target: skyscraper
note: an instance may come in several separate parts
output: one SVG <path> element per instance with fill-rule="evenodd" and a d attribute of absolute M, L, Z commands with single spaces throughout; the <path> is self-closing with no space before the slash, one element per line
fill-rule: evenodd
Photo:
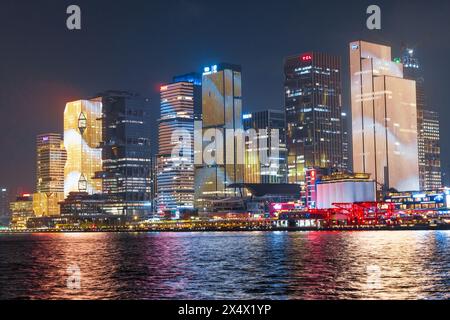
<path fill-rule="evenodd" d="M 243 130 L 242 111 L 241 66 L 226 64 L 220 64 L 204 68 L 202 83 L 202 97 L 203 135 L 201 139 L 203 143 L 202 150 L 211 155 L 217 161 L 206 162 L 203 157 L 201 165 L 196 162 L 195 183 L 195 192 L 196 206 L 201 210 L 208 210 L 214 200 L 238 196 L 238 189 L 228 188 L 231 184 L 243 182 L 244 161 L 238 161 L 238 151 L 244 153 L 244 146 L 238 146 L 237 139 L 233 133 Z"/>
<path fill-rule="evenodd" d="M 418 59 L 415 55 L 415 49 L 404 48 L 402 59 L 404 67 L 404 78 L 416 81 L 417 112 L 418 136 L 419 175 L 421 190 L 436 190 L 442 187 L 442 179 L 440 153 L 440 126 L 438 113 L 429 109 L 424 86 L 425 81 L 422 73 L 422 69 Z"/>
<path fill-rule="evenodd" d="M 64 169 L 67 158 L 67 154 L 60 134 L 55 133 L 38 135 L 36 141 L 37 160 L 36 163 L 36 192 L 33 196 L 33 207 L 34 211 L 37 216 L 52 216 L 59 215 L 60 211 L 58 202 L 64 200 Z"/>
<path fill-rule="evenodd" d="M 174 78 L 173 82 L 161 87 L 161 117 L 159 121 L 159 147 L 157 171 L 158 212 L 161 214 L 169 212 L 173 216 L 177 218 L 184 210 L 194 210 L 194 119 L 198 116 L 201 103 L 201 75 L 191 74 Z"/>
<path fill-rule="evenodd" d="M 138 94 L 120 91 L 108 91 L 101 94 L 102 104 L 102 171 L 97 173 L 97 178 L 101 178 L 103 194 L 111 200 L 119 201 L 116 214 L 121 214 L 130 216 L 135 215 L 143 216 L 151 213 L 151 180 L 151 148 L 150 144 L 151 134 L 150 108 Z"/>
<path fill-rule="evenodd" d="M 274 184 L 287 183 L 287 158 L 286 135 L 286 116 L 284 111 L 271 109 L 269 110 L 255 112 L 243 115 L 243 120 L 244 130 L 254 129 L 261 140 L 267 137 L 267 141 L 262 145 L 260 140 L 256 141 L 249 139 L 246 145 L 246 158 L 244 180 L 245 183 L 253 183 Z M 278 146 L 272 145 L 272 130 L 278 130 L 278 138 L 279 136 Z M 270 162 L 265 164 L 260 161 L 260 152 L 265 152 L 269 155 L 268 159 Z M 275 157 L 271 155 L 274 152 Z"/>
<path fill-rule="evenodd" d="M 353 163 L 355 172 L 368 173 L 377 182 L 380 189 L 385 190 L 393 188 L 399 191 L 419 190 L 419 182 L 416 92 L 415 81 L 403 79 L 403 64 L 392 61 L 391 47 L 360 41 L 350 43 L 350 64 L 352 107 L 353 150 Z"/>
<path fill-rule="evenodd" d="M 61 135 L 58 133 L 50 133 L 46 134 L 38 135 L 36 141 L 37 152 L 36 183 L 37 183 L 36 190 L 39 193 L 45 193 L 64 192 L 64 167 L 67 159 L 67 155 Z"/>
<path fill-rule="evenodd" d="M 287 58 L 284 63 L 285 83 L 285 102 L 287 129 L 288 162 L 289 170 L 289 182 L 303 184 L 305 180 L 305 173 L 307 168 L 315 167 L 343 169 L 343 142 L 341 67 L 340 57 L 318 52 L 311 52 Z"/>
<path fill-rule="evenodd" d="M 102 151 L 101 147 L 102 137 L 102 98 L 97 98 L 90 100 L 81 100 L 67 103 L 64 113 L 64 144 L 67 154 L 67 159 L 65 167 L 64 192 L 66 197 L 71 192 L 86 192 L 90 194 L 102 193 L 102 182 L 100 178 L 96 177 L 96 173 L 102 171 Z"/>
<path fill-rule="evenodd" d="M 0 223 L 4 222 L 9 216 L 10 211 L 9 208 L 9 196 L 8 189 L 5 187 L 1 187 L 0 185 Z"/>

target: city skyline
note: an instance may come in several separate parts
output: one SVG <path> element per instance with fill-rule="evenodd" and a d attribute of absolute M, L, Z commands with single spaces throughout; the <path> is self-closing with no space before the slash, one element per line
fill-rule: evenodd
<path fill-rule="evenodd" d="M 418 41 L 429 26 L 425 21 L 416 21 L 407 27 L 417 32 L 406 33 L 406 28 L 393 27 L 395 14 L 400 15 L 398 5 L 381 3 L 384 12 L 383 27 L 380 32 L 349 32 L 336 38 L 329 30 L 316 30 L 313 35 L 301 35 L 267 53 L 248 48 L 244 50 L 224 50 L 212 41 L 205 41 L 211 50 L 204 50 L 196 55 L 192 48 L 188 48 L 189 55 L 172 60 L 173 64 L 164 63 L 155 72 L 129 60 L 110 61 L 115 70 L 128 66 L 134 73 L 132 84 L 122 85 L 118 82 L 109 80 L 99 81 L 94 74 L 88 81 L 79 81 L 64 70 L 48 72 L 54 68 L 50 63 L 44 64 L 43 79 L 37 76 L 36 66 L 28 71 L 38 79 L 33 82 L 36 88 L 41 87 L 40 92 L 31 90 L 27 96 L 41 106 L 37 116 L 43 118 L 35 124 L 25 125 L 26 129 L 11 136 L 11 129 L 8 123 L 0 129 L 8 134 L 2 135 L 1 142 L 10 157 L 3 159 L 0 174 L 3 178 L 2 184 L 7 186 L 14 195 L 21 187 L 23 192 L 33 192 L 34 174 L 33 148 L 29 148 L 37 134 L 45 132 L 62 132 L 61 118 L 64 104 L 50 101 L 64 99 L 64 103 L 68 101 L 90 96 L 105 89 L 133 89 L 149 99 L 152 110 L 159 110 L 158 88 L 160 84 L 170 79 L 170 74 L 177 74 L 194 69 L 200 71 L 202 66 L 222 61 L 228 61 L 243 64 L 244 112 L 251 112 L 283 105 L 282 74 L 282 61 L 286 56 L 315 49 L 342 57 L 344 74 L 343 81 L 344 108 L 349 109 L 349 91 L 347 75 L 348 59 L 345 54 L 346 43 L 360 38 L 392 45 L 396 50 L 393 56 L 401 56 L 400 48 L 401 42 L 412 43 L 411 47 L 418 47 L 417 51 L 427 80 L 425 87 L 429 97 L 431 109 L 441 112 L 443 118 L 446 118 L 445 103 L 445 95 L 442 89 L 445 85 L 440 74 L 446 69 L 446 61 L 437 57 L 440 51 L 431 49 L 437 48 L 437 41 L 431 36 L 427 43 Z M 22 102 L 24 98 L 19 97 L 16 104 L 9 104 L 11 98 L 17 95 L 11 85 L 20 83 L 17 77 L 24 72 L 19 67 L 13 81 L 5 81 L 7 90 L 1 96 L 0 102 L 7 107 L 0 110 L 15 119 L 17 115 L 9 109 L 11 105 L 15 105 L 15 110 L 24 110 L 28 104 Z M 89 23 L 93 13 L 98 7 L 90 7 L 81 0 L 80 4 L 90 8 L 86 14 L 86 31 L 80 32 L 94 37 L 99 28 L 92 26 L 93 31 L 89 31 Z M 197 29 L 199 20 L 208 8 L 208 5 L 197 3 L 198 12 L 187 22 Z M 81 44 L 79 35 L 54 33 L 55 39 Z M 364 14 L 354 15 L 349 11 L 341 14 L 349 17 L 352 23 L 358 23 L 364 26 L 365 18 Z M 72 92 L 66 92 L 64 97 L 59 96 L 66 90 L 53 90 L 51 83 L 57 86 L 80 87 Z M 409 9 L 402 11 L 401 16 L 412 14 L 423 4 L 414 3 Z M 444 172 L 449 161 L 449 152 L 444 146 L 442 153 Z M 154 154 L 157 149 L 156 135 L 153 131 L 151 143 Z M 364 12 L 365 4 L 354 4 L 354 11 Z M 23 148 L 12 148 L 14 141 L 20 138 Z M 131 19 L 137 13 L 132 9 L 124 14 Z M 257 12 L 262 15 L 269 8 L 264 4 Z M 273 37 L 268 33 L 264 39 L 257 39 L 260 46 L 265 38 L 272 41 Z M 82 54 L 80 63 L 85 60 L 87 68 L 92 65 Z M 21 57 L 27 61 L 36 61 L 39 57 Z M 262 76 L 267 77 L 271 81 L 253 80 Z M 115 15 L 118 8 L 114 6 L 108 14 Z M 47 28 L 57 21 L 52 19 L 43 27 Z M 145 34 L 146 27 L 135 31 L 139 34 Z M 26 77 L 22 86 L 25 88 L 30 84 Z M 97 61 L 99 68 L 104 68 L 106 63 Z M 447 128 L 443 126 L 441 135 L 445 136 Z M 279 18 L 279 7 L 273 16 Z M 130 32 L 127 37 L 134 38 L 134 34 Z M 42 99 L 48 100 L 42 108 Z M 436 60 L 443 64 L 436 67 Z M 445 26 L 445 22 L 434 19 Z M 325 38 L 332 41 L 322 43 Z M 283 26 L 279 31 L 289 29 Z M 256 67 L 265 62 L 264 67 Z M 285 9 L 293 4 L 287 3 Z M 155 74 L 149 80 L 149 74 Z M 71 61 L 71 54 L 66 57 Z M 247 25 L 242 21 L 240 26 Z M 120 38 L 127 42 L 126 37 Z M 325 10 L 327 15 L 332 14 Z M 55 13 L 50 11 L 49 16 Z M 431 11 L 432 15 L 438 13 Z M 328 8 L 333 8 L 331 3 Z M 156 123 L 156 118 L 151 120 Z M 10 37 L 6 38 L 13 42 Z M 27 123 L 27 119 L 22 120 Z"/>

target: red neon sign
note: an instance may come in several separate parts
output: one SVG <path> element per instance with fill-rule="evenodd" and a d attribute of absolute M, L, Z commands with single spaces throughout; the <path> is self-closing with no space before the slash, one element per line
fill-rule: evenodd
<path fill-rule="evenodd" d="M 305 62 L 310 61 L 312 61 L 312 54 L 305 54 L 300 57 L 301 61 Z"/>

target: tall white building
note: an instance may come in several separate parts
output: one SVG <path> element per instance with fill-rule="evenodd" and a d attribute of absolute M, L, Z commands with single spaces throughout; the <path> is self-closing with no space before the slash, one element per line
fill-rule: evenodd
<path fill-rule="evenodd" d="M 350 43 L 350 63 L 352 110 L 353 147 L 353 160 L 354 172 L 369 173 L 381 189 L 395 188 L 399 191 L 406 191 L 419 190 L 418 138 L 417 127 L 416 81 L 404 79 L 403 74 L 403 64 L 392 61 L 391 48 L 387 46 L 360 41 Z"/>

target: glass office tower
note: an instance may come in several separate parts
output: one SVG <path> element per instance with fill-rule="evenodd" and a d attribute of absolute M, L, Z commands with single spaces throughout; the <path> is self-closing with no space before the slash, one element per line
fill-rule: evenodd
<path fill-rule="evenodd" d="M 202 84 L 203 151 L 215 157 L 216 161 L 208 163 L 202 160 L 201 165 L 196 162 L 195 185 L 196 207 L 206 212 L 215 200 L 230 198 L 238 196 L 238 188 L 229 188 L 230 184 L 243 183 L 244 161 L 239 161 L 237 151 L 244 155 L 244 145 L 240 146 L 241 150 L 237 150 L 238 146 L 237 139 L 233 134 L 239 131 L 243 132 L 242 111 L 241 66 L 226 64 L 220 64 L 204 68 Z"/>
<path fill-rule="evenodd" d="M 60 214 L 60 209 L 59 202 L 64 200 L 64 169 L 67 158 L 67 154 L 64 145 L 61 134 L 57 133 L 46 134 L 38 135 L 36 141 L 36 153 L 37 157 L 36 168 L 36 192 L 33 196 L 33 208 L 36 216 L 56 216 Z"/>
<path fill-rule="evenodd" d="M 201 76 L 196 74 L 190 74 L 173 78 L 173 82 L 162 86 L 160 90 L 161 98 L 161 117 L 159 121 L 159 147 L 157 171 L 158 214 L 168 214 L 172 217 L 179 217 L 182 212 L 194 210 L 194 119 L 199 116 L 201 105 Z"/>
<path fill-rule="evenodd" d="M 287 183 L 287 158 L 286 135 L 286 116 L 283 110 L 271 110 L 259 111 L 243 115 L 243 120 L 244 130 L 252 129 L 256 131 L 259 139 L 267 139 L 265 144 L 250 138 L 246 143 L 246 158 L 244 180 L 245 183 L 280 184 Z M 278 136 L 279 140 L 277 146 L 272 145 L 272 130 L 278 130 Z M 266 152 L 269 163 L 261 163 L 260 158 L 260 152 Z"/>
<path fill-rule="evenodd" d="M 289 173 L 288 178 L 290 183 L 304 184 L 306 168 L 314 167 L 344 169 L 343 144 L 344 137 L 342 115 L 343 111 L 342 106 L 341 66 L 340 57 L 318 52 L 311 52 L 287 58 L 284 63 L 285 85 L 285 104 L 287 127 L 287 140 Z"/>
<path fill-rule="evenodd" d="M 102 186 L 103 194 L 111 201 L 120 201 L 114 214 L 133 215 L 143 216 L 151 214 L 151 148 L 150 144 L 151 134 L 150 107 L 142 97 L 135 93 L 120 91 L 108 91 L 101 94 L 102 104 L 102 171 L 97 173 L 97 177 L 102 179 Z"/>
<path fill-rule="evenodd" d="M 102 151 L 101 147 L 102 137 L 102 98 L 97 98 L 90 100 L 81 100 L 67 103 L 64 113 L 64 144 L 67 154 L 67 159 L 64 172 L 64 191 L 66 198 L 70 192 L 86 192 L 90 194 L 102 193 L 102 180 L 96 176 L 96 173 L 102 171 Z"/>
<path fill-rule="evenodd" d="M 353 163 L 355 172 L 368 173 L 375 180 L 382 191 L 393 188 L 399 191 L 419 190 L 419 180 L 417 121 L 416 92 L 415 81 L 403 79 L 403 64 L 392 61 L 390 47 L 362 41 L 350 42 L 350 63 L 352 110 L 353 148 Z"/>
<path fill-rule="evenodd" d="M 9 206 L 9 193 L 7 188 L 5 187 L 1 187 L 0 185 L 0 223 L 6 223 L 7 219 L 9 219 L 10 213 Z"/>
<path fill-rule="evenodd" d="M 441 159 L 440 155 L 441 151 L 440 144 L 440 131 L 439 114 L 429 108 L 425 91 L 425 81 L 422 73 L 422 69 L 418 59 L 415 54 L 415 50 L 410 48 L 404 48 L 402 60 L 404 67 L 404 78 L 416 81 L 418 136 L 419 176 L 421 190 L 436 190 L 442 187 Z"/>

